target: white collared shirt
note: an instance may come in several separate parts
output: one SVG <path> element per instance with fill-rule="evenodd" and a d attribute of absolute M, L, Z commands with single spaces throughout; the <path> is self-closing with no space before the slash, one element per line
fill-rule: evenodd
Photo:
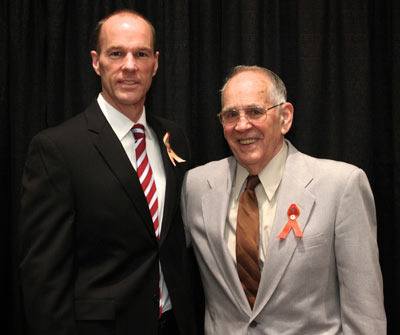
<path fill-rule="evenodd" d="M 281 181 L 287 156 L 287 144 L 284 142 L 281 149 L 259 174 L 260 183 L 255 189 L 258 204 L 260 221 L 260 262 L 262 267 L 267 257 L 268 243 L 276 210 L 277 191 Z M 249 174 L 244 167 L 237 163 L 237 167 L 229 202 L 227 221 L 225 226 L 224 237 L 226 243 L 229 251 L 236 263 L 236 228 L 237 214 L 240 194 L 244 191 L 246 180 Z"/>
<path fill-rule="evenodd" d="M 153 130 L 147 125 L 145 109 L 143 107 L 143 111 L 137 123 L 142 124 L 145 128 L 146 148 L 146 152 L 153 172 L 153 176 L 156 184 L 158 203 L 158 216 L 161 232 L 165 199 L 166 181 L 166 177 L 160 149 L 157 137 Z M 135 141 L 131 130 L 135 123 L 108 103 L 100 93 L 98 96 L 97 101 L 105 117 L 121 143 L 134 169 L 137 170 L 136 162 L 135 147 L 134 143 Z M 171 309 L 171 303 L 165 281 L 160 266 L 161 300 L 164 312 Z"/>

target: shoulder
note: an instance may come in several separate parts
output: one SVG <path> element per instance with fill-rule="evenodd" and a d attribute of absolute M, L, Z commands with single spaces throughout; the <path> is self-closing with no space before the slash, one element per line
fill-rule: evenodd
<path fill-rule="evenodd" d="M 363 170 L 356 166 L 352 164 L 341 161 L 323 158 L 319 158 L 303 153 L 299 151 L 288 141 L 289 147 L 287 161 L 286 163 L 288 168 L 301 173 L 304 171 L 306 171 L 316 177 L 341 178 L 348 176 L 354 173 L 363 173 Z"/>
<path fill-rule="evenodd" d="M 181 129 L 177 122 L 163 117 L 151 114 L 147 114 L 146 112 L 146 116 L 148 120 L 151 124 L 156 123 L 157 123 L 163 126 L 164 127 L 174 129 Z"/>
<path fill-rule="evenodd" d="M 211 180 L 217 182 L 227 178 L 231 171 L 233 171 L 236 165 L 236 162 L 232 155 L 231 157 L 224 158 L 220 160 L 214 161 L 209 162 L 203 165 L 198 166 L 192 169 L 187 172 L 187 180 L 191 183 L 202 182 L 206 180 Z"/>
<path fill-rule="evenodd" d="M 364 171 L 360 168 L 352 164 L 345 162 L 336 160 L 320 158 L 304 155 L 305 159 L 308 163 L 309 167 L 313 170 L 313 174 L 321 178 L 340 179 L 346 179 L 352 175 L 357 174 L 364 174 Z"/>
<path fill-rule="evenodd" d="M 84 111 L 65 121 L 57 125 L 43 130 L 36 135 L 36 138 L 46 138 L 52 139 L 55 141 L 61 141 L 74 142 L 79 139 L 82 134 L 86 134 L 87 130 L 91 128 L 95 131 L 101 130 L 106 122 L 106 120 L 96 100 L 94 100 Z"/>
<path fill-rule="evenodd" d="M 51 148 L 67 152 L 77 150 L 85 143 L 87 143 L 89 134 L 89 125 L 90 121 L 95 126 L 94 129 L 101 129 L 105 123 L 105 118 L 97 104 L 94 101 L 86 110 L 59 124 L 42 130 L 33 137 L 30 144 L 30 147 L 41 147 L 44 151 L 52 149 Z"/>
<path fill-rule="evenodd" d="M 202 196 L 204 193 L 208 192 L 212 189 L 217 188 L 223 185 L 228 184 L 232 177 L 232 173 L 236 164 L 233 157 L 229 157 L 217 161 L 213 161 L 203 165 L 201 165 L 189 170 L 186 174 L 183 183 L 183 194 L 195 200 Z"/>
<path fill-rule="evenodd" d="M 91 128 L 95 131 L 98 131 L 102 129 L 106 123 L 106 120 L 95 99 L 84 111 L 72 117 L 57 125 L 44 129 L 34 136 L 33 140 L 50 140 L 56 142 L 69 144 L 75 143 L 82 138 L 82 136 L 87 134 L 88 129 Z"/>
<path fill-rule="evenodd" d="M 33 137 L 31 141 L 31 145 L 42 143 L 52 143 L 62 145 L 63 143 L 67 144 L 76 139 L 79 132 L 79 125 L 82 123 L 80 119 L 82 119 L 82 115 L 80 114 L 58 125 L 54 126 L 44 129 L 39 132 Z"/>
<path fill-rule="evenodd" d="M 184 136 L 185 135 L 182 127 L 176 122 L 159 116 L 151 115 L 146 114 L 147 121 L 152 128 L 158 133 L 159 132 L 165 133 L 167 132 L 171 134 L 178 134 L 182 136 Z"/>
<path fill-rule="evenodd" d="M 310 176 L 312 181 L 309 188 L 319 188 L 323 189 L 327 192 L 342 192 L 349 187 L 365 187 L 370 188 L 368 179 L 365 172 L 360 168 L 352 164 L 341 161 L 314 157 L 300 152 L 296 151 L 293 156 L 288 156 L 287 164 L 289 169 L 298 176 L 303 175 Z"/>
<path fill-rule="evenodd" d="M 60 139 L 64 137 L 71 137 L 71 133 L 74 134 L 82 128 L 84 124 L 84 117 L 83 112 L 55 126 L 50 127 L 43 130 L 36 135 L 40 137 L 42 136 L 56 139 Z"/>
<path fill-rule="evenodd" d="M 186 165 L 190 166 L 191 157 L 190 146 L 189 141 L 182 127 L 175 122 L 162 117 L 156 116 L 150 114 L 146 114 L 146 118 L 149 125 L 159 138 L 160 142 L 162 141 L 165 143 L 166 138 L 165 137 L 168 133 L 168 141 L 170 146 L 175 153 L 179 156 L 186 160 L 189 163 Z"/>

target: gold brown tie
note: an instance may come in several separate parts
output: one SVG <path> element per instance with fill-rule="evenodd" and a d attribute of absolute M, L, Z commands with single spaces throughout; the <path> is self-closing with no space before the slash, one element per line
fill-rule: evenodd
<path fill-rule="evenodd" d="M 257 200 L 254 189 L 260 181 L 258 176 L 248 176 L 246 187 L 240 196 L 237 216 L 236 239 L 236 255 L 238 275 L 250 305 L 253 308 L 256 297 L 260 279 L 259 254 L 259 213 Z"/>

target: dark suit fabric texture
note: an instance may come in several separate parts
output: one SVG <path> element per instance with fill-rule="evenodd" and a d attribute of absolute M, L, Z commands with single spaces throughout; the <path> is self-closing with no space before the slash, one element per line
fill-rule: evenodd
<path fill-rule="evenodd" d="M 21 216 L 19 226 L 21 253 L 19 268 L 21 289 L 28 334 L 52 335 L 83 334 L 149 335 L 157 334 L 158 320 L 158 299 L 159 261 L 162 268 L 179 328 L 182 334 L 196 334 L 194 303 L 192 297 L 193 289 L 191 255 L 186 247 L 178 199 L 184 174 L 189 163 L 178 163 L 175 168 L 170 160 L 162 140 L 164 134 L 169 131 L 171 147 L 181 157 L 189 159 L 189 147 L 184 134 L 173 122 L 147 114 L 147 122 L 157 135 L 166 175 L 166 188 L 164 210 L 160 241 L 156 238 L 148 206 L 136 174 L 120 142 L 95 101 L 82 113 L 56 127 L 45 130 L 34 137 L 31 143 L 22 182 Z"/>

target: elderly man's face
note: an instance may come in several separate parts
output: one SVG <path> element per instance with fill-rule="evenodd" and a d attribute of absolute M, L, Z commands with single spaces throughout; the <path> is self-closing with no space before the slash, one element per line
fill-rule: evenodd
<path fill-rule="evenodd" d="M 154 53 L 153 46 L 153 37 L 151 29 L 147 22 L 139 17 L 124 13 L 115 15 L 110 18 L 103 24 L 100 35 L 100 52 L 92 51 L 92 65 L 97 74 L 101 77 L 103 97 L 112 105 L 120 111 L 135 106 L 142 107 L 144 103 L 147 92 L 151 86 L 152 78 L 156 73 L 158 65 L 158 52 Z"/>
<path fill-rule="evenodd" d="M 290 103 L 286 103 L 281 106 L 268 110 L 266 118 L 254 121 L 247 120 L 243 114 L 237 123 L 223 126 L 224 135 L 234 155 L 241 165 L 245 167 L 251 174 L 258 174 L 279 151 L 283 144 L 283 136 L 287 133 L 291 126 L 293 111 L 293 107 Z M 259 71 L 246 71 L 237 74 L 230 79 L 223 93 L 222 100 L 222 111 L 233 109 L 241 111 L 250 107 L 258 107 L 266 109 L 280 102 L 272 101 L 268 101 L 268 90 L 271 84 L 265 74 Z"/>

